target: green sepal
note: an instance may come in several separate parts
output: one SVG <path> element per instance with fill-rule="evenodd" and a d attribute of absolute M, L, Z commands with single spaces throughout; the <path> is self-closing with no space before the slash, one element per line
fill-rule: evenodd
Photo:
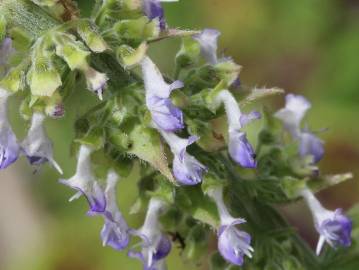
<path fill-rule="evenodd" d="M 167 180 L 163 175 L 157 175 L 155 178 L 155 183 L 156 187 L 155 190 L 146 192 L 152 197 L 155 197 L 160 199 L 168 203 L 169 204 L 173 204 L 174 202 L 174 185 Z"/>
<path fill-rule="evenodd" d="M 198 224 L 193 227 L 190 230 L 185 240 L 185 244 L 186 246 L 184 250 L 183 254 L 187 259 L 192 260 L 198 260 L 207 252 L 208 248 L 208 243 L 209 233 L 208 228 L 204 227 L 202 224 Z"/>
<path fill-rule="evenodd" d="M 115 128 L 111 128 L 106 132 L 109 134 L 107 134 L 109 142 L 119 151 L 122 152 L 129 150 L 132 144 L 132 141 L 128 135 L 120 129 Z"/>
<path fill-rule="evenodd" d="M 226 185 L 225 179 L 219 179 L 218 176 L 213 173 L 209 172 L 204 175 L 201 187 L 204 193 L 206 194 L 211 190 L 220 187 L 224 187 L 222 186 Z"/>
<path fill-rule="evenodd" d="M 27 32 L 22 29 L 18 27 L 12 27 L 9 32 L 11 33 L 9 33 L 12 38 L 13 42 L 12 46 L 14 47 L 16 51 L 21 52 L 28 54 L 28 51 L 32 44 L 33 39 Z"/>
<path fill-rule="evenodd" d="M 286 195 L 289 199 L 294 199 L 298 198 L 299 194 L 299 192 L 305 188 L 306 186 L 306 179 L 302 179 L 300 180 L 296 178 L 289 176 L 285 177 L 281 180 L 281 185 L 282 189 Z"/>
<path fill-rule="evenodd" d="M 74 142 L 81 144 L 88 145 L 95 149 L 99 150 L 99 149 L 103 148 L 105 142 L 104 139 L 104 130 L 101 128 L 100 128 L 94 127 L 96 128 L 91 128 L 87 131 L 88 132 L 81 137 L 76 139 L 75 140 Z"/>
<path fill-rule="evenodd" d="M 219 62 L 219 63 L 215 65 L 215 69 L 217 73 L 219 78 L 224 82 L 226 86 L 225 88 L 229 88 L 238 77 L 241 69 L 241 66 L 237 65 L 233 60 L 229 59 L 228 60 Z"/>
<path fill-rule="evenodd" d="M 36 96 L 51 96 L 62 84 L 61 77 L 59 73 L 55 67 L 52 58 L 51 60 L 51 55 L 45 55 L 41 56 L 37 55 L 32 58 L 32 64 L 27 74 L 27 82 L 30 87 L 31 93 Z"/>
<path fill-rule="evenodd" d="M 208 152 L 214 152 L 218 151 L 222 149 L 226 146 L 225 137 L 226 132 L 225 129 L 225 121 L 223 121 L 223 118 L 215 118 L 217 119 L 210 120 L 206 122 L 198 119 L 186 119 L 187 128 L 190 134 L 195 135 L 199 137 L 197 144 L 204 150 Z"/>
<path fill-rule="evenodd" d="M 88 65 L 87 63 L 87 59 L 90 53 L 86 48 L 82 42 L 76 41 L 74 36 L 67 34 L 62 33 L 55 36 L 54 41 L 56 45 L 56 54 L 63 59 L 67 63 L 71 70 L 81 69 Z"/>
<path fill-rule="evenodd" d="M 186 68 L 195 64 L 198 62 L 200 54 L 200 47 L 199 43 L 194 40 L 193 38 L 189 37 L 183 37 L 182 40 L 181 48 L 180 49 L 176 55 L 175 61 L 177 68 Z"/>
<path fill-rule="evenodd" d="M 12 69 L 10 71 L 0 82 L 1 87 L 13 92 L 16 92 L 24 89 L 26 84 L 26 80 L 25 71 L 27 67 L 27 64 L 23 63 Z"/>
<path fill-rule="evenodd" d="M 174 182 L 174 179 L 168 165 L 167 161 L 161 140 L 159 134 L 154 130 L 141 125 L 137 125 L 129 134 L 129 136 L 133 143 L 131 147 L 126 153 L 135 155 L 139 158 L 149 163 L 156 169 L 166 176 L 169 181 Z"/>
<path fill-rule="evenodd" d="M 116 34 L 123 44 L 128 44 L 128 45 L 136 47 L 144 41 L 153 38 L 158 37 L 159 33 L 159 25 L 158 20 L 154 20 L 150 22 L 146 16 L 144 16 L 139 18 L 130 20 L 122 20 L 115 24 L 113 28 Z"/>
<path fill-rule="evenodd" d="M 215 99 L 221 91 L 227 89 L 227 83 L 224 81 L 226 80 L 221 80 L 214 88 L 209 91 L 207 97 L 206 95 L 206 100 L 207 108 L 213 112 L 214 113 L 215 113 L 217 109 L 215 106 L 214 101 Z"/>
<path fill-rule="evenodd" d="M 105 41 L 95 28 L 96 27 L 89 22 L 91 21 L 87 21 L 83 20 L 79 22 L 77 27 L 77 31 L 82 39 L 86 44 L 92 51 L 97 53 L 104 52 L 108 47 Z"/>
<path fill-rule="evenodd" d="M 217 208 L 214 202 L 208 196 L 204 195 L 202 191 L 200 186 L 196 186 L 192 187 L 181 187 L 176 190 L 176 203 L 181 209 L 183 211 L 191 215 L 195 219 L 200 221 L 213 227 L 213 228 L 217 228 L 219 224 L 219 220 Z"/>
<path fill-rule="evenodd" d="M 183 213 L 177 208 L 175 207 L 171 207 L 160 217 L 160 221 L 165 231 L 176 231 L 183 221 L 184 217 Z"/>
<path fill-rule="evenodd" d="M 146 43 L 142 43 L 135 49 L 127 45 L 122 45 L 116 49 L 116 57 L 120 64 L 125 68 L 130 68 L 140 63 L 145 56 L 147 51 L 147 45 Z"/>

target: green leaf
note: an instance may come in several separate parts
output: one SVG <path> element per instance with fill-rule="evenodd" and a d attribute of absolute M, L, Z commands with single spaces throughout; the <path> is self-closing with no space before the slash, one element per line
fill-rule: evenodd
<path fill-rule="evenodd" d="M 149 163 L 156 169 L 162 173 L 163 175 L 167 177 L 169 181 L 174 182 L 174 179 L 168 165 L 166 157 L 160 137 L 158 133 L 153 129 L 148 128 L 141 125 L 137 125 L 128 135 L 133 142 L 132 146 L 127 153 L 136 155 L 139 158 Z"/>

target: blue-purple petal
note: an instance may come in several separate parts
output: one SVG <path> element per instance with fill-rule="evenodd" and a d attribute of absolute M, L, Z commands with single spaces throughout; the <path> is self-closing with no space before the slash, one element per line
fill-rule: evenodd
<path fill-rule="evenodd" d="M 313 134 L 309 132 L 302 132 L 300 135 L 300 139 L 299 152 L 301 156 L 309 156 L 307 155 L 313 156 L 314 162 L 315 163 L 319 162 L 323 157 L 324 155 L 324 148 L 323 143 L 318 137 Z"/>
<path fill-rule="evenodd" d="M 8 128 L 4 128 L 0 133 L 0 169 L 4 169 L 11 165 L 12 164 L 18 159 L 20 148 L 17 142 L 16 136 L 13 132 L 9 126 Z"/>
<path fill-rule="evenodd" d="M 337 209 L 334 213 L 333 218 L 328 219 L 324 220 L 321 224 L 318 224 L 317 229 L 322 236 L 327 240 L 329 244 L 333 245 L 335 247 L 339 246 L 348 247 L 352 244 L 351 243 L 352 221 L 348 217 L 343 214 L 341 209 Z"/>
<path fill-rule="evenodd" d="M 233 160 L 240 165 L 245 168 L 256 168 L 257 164 L 256 157 L 256 155 L 252 146 L 247 139 L 246 134 L 243 132 L 233 131 L 229 133 L 229 153 Z"/>
<path fill-rule="evenodd" d="M 218 236 L 218 248 L 220 253 L 224 259 L 231 263 L 235 265 L 239 265 L 239 266 L 243 265 L 245 255 L 249 256 L 253 250 L 250 245 L 251 241 L 251 236 L 247 233 L 236 228 L 234 224 L 227 226 L 222 226 L 219 231 Z"/>
<path fill-rule="evenodd" d="M 148 100 L 147 105 L 151 112 L 152 118 L 159 128 L 166 131 L 175 131 L 183 129 L 184 125 L 183 118 L 183 114 L 181 110 L 173 105 L 172 101 L 168 98 L 161 98 L 154 96 Z"/>
<path fill-rule="evenodd" d="M 144 0 L 143 4 L 144 10 L 145 15 L 151 20 L 157 18 L 159 19 L 160 25 L 161 30 L 164 30 L 166 27 L 166 22 L 164 16 L 164 11 L 161 4 L 159 0 Z"/>

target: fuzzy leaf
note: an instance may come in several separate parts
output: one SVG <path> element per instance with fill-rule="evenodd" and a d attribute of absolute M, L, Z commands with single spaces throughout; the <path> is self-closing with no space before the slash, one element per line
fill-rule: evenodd
<path fill-rule="evenodd" d="M 284 94 L 285 91 L 282 89 L 274 87 L 275 88 L 254 88 L 249 95 L 246 96 L 240 103 L 241 106 L 244 106 L 254 102 L 261 99 L 271 96 L 280 94 Z"/>
<path fill-rule="evenodd" d="M 142 126 L 137 126 L 130 132 L 129 136 L 133 143 L 132 148 L 127 152 L 130 154 L 134 154 L 139 158 L 151 164 L 154 168 L 158 170 L 172 182 L 174 182 L 174 179 L 170 170 L 168 166 L 167 160 L 164 151 L 163 146 L 161 142 L 159 134 L 155 130 Z"/>

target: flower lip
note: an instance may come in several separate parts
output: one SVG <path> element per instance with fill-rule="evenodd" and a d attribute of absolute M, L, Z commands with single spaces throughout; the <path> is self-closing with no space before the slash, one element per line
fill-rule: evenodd
<path fill-rule="evenodd" d="M 251 236 L 247 233 L 236 228 L 235 225 L 245 222 L 243 219 L 239 219 L 229 225 L 225 225 L 220 227 L 218 234 L 218 248 L 222 256 L 229 262 L 236 265 L 243 265 L 244 259 L 244 254 L 250 258 L 252 257 L 252 252 L 254 251 L 250 244 L 251 240 Z"/>
<path fill-rule="evenodd" d="M 90 207 L 90 210 L 88 211 L 88 215 L 92 215 L 105 212 L 106 206 L 106 201 L 105 196 L 101 188 L 97 182 L 95 181 L 92 182 L 92 187 L 91 184 L 87 187 L 83 187 L 75 181 L 60 179 L 59 182 L 76 190 L 82 194 L 75 194 L 70 200 L 76 199 L 81 195 L 83 195 L 86 199 L 87 200 Z"/>
<path fill-rule="evenodd" d="M 230 131 L 229 134 L 229 153 L 233 160 L 240 165 L 245 168 L 256 168 L 257 166 L 256 155 L 254 150 L 252 146 L 249 142 L 245 133 L 240 131 Z"/>
<path fill-rule="evenodd" d="M 320 234 L 320 239 L 318 243 L 317 252 L 319 254 L 321 250 L 324 241 L 328 242 L 328 244 L 334 248 L 338 246 L 349 247 L 351 243 L 352 221 L 348 217 L 344 215 L 342 209 L 337 209 L 333 212 L 331 212 L 331 216 L 323 220 L 316 225 L 317 230 Z"/>
<path fill-rule="evenodd" d="M 166 131 L 174 131 L 179 130 L 184 128 L 183 115 L 182 111 L 173 105 L 172 101 L 168 98 L 161 98 L 153 96 L 147 103 L 152 115 L 153 121 L 162 129 Z"/>
<path fill-rule="evenodd" d="M 130 239 L 128 232 L 128 228 L 122 216 L 114 217 L 110 212 L 106 211 L 103 214 L 103 215 L 105 219 L 105 223 L 101 231 L 101 237 L 103 240 L 103 245 L 106 246 L 106 245 L 111 247 L 117 250 L 122 250 L 128 246 Z"/>
<path fill-rule="evenodd" d="M 323 142 L 316 136 L 313 133 L 305 131 L 300 134 L 299 141 L 299 152 L 302 157 L 308 156 L 309 155 L 313 156 L 313 164 L 317 163 L 323 158 L 324 154 L 324 149 Z"/>

